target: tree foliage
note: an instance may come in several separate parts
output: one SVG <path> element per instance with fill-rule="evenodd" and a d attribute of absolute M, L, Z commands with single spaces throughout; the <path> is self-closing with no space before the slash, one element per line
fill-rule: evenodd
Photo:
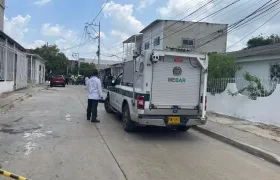
<path fill-rule="evenodd" d="M 80 63 L 80 65 L 79 74 L 84 76 L 86 77 L 90 77 L 92 74 L 95 69 L 96 71 L 96 67 L 94 63 Z M 78 67 L 77 67 L 73 70 L 76 72 L 78 72 Z"/>
<path fill-rule="evenodd" d="M 48 77 L 52 74 L 60 74 L 58 75 L 66 74 L 67 68 L 68 63 L 69 63 L 68 59 L 65 55 L 64 53 L 60 52 L 59 48 L 55 45 L 49 45 L 51 46 L 44 45 L 41 47 L 37 48 L 33 50 L 31 50 L 31 53 L 37 54 L 41 56 L 46 62 L 45 64 L 46 68 L 46 76 Z"/>
<path fill-rule="evenodd" d="M 236 71 L 240 69 L 236 62 L 235 57 L 227 55 L 219 54 L 209 54 L 209 64 L 208 69 L 209 77 L 210 79 L 217 78 L 230 78 L 235 77 L 235 75 Z"/>
<path fill-rule="evenodd" d="M 265 36 L 260 35 L 256 37 L 254 37 L 248 40 L 247 44 L 247 48 L 245 49 L 247 49 L 260 46 L 268 45 L 278 43 L 280 43 L 280 37 L 277 35 L 273 34 L 267 37 L 263 37 Z"/>

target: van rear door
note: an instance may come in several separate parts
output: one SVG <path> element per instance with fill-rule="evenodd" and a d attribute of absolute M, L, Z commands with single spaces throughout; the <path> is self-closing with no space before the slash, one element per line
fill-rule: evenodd
<path fill-rule="evenodd" d="M 152 107 L 159 108 L 171 108 L 175 107 L 187 109 L 197 109 L 200 103 L 200 98 L 201 78 L 202 68 L 195 58 L 189 57 L 177 57 L 165 55 L 163 59 L 153 64 L 153 68 L 151 96 L 151 103 Z"/>

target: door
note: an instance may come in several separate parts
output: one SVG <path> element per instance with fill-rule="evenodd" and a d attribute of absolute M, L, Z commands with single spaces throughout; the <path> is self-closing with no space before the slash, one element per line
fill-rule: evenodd
<path fill-rule="evenodd" d="M 120 74 L 115 81 L 114 86 L 110 89 L 113 89 L 109 92 L 111 93 L 110 100 L 111 105 L 116 109 L 119 110 L 120 105 L 118 103 L 121 96 L 122 98 L 122 95 L 120 89 L 121 84 L 122 80 L 122 74 Z"/>
<path fill-rule="evenodd" d="M 16 90 L 17 86 L 16 88 L 17 84 L 17 54 L 15 54 L 14 68 L 14 90 Z"/>
<path fill-rule="evenodd" d="M 196 60 L 188 57 L 183 57 L 165 56 L 163 61 L 158 62 L 153 64 L 153 73 L 152 84 L 151 103 L 159 108 L 170 108 L 176 106 L 183 108 L 190 109 L 194 109 L 199 105 L 200 95 L 201 67 Z"/>

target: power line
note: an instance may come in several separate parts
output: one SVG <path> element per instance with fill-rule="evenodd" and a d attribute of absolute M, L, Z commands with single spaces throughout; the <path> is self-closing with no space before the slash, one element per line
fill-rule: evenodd
<path fill-rule="evenodd" d="M 103 10 L 106 5 L 107 4 L 109 0 L 105 0 L 107 1 L 105 2 L 100 10 L 93 20 L 90 22 L 93 23 L 94 22 Z"/>
<path fill-rule="evenodd" d="M 222 8 L 220 8 L 220 9 L 201 19 L 197 22 L 194 22 L 189 25 L 178 30 L 160 39 L 161 40 L 162 40 L 174 35 L 175 34 L 176 34 L 181 31 L 188 28 L 193 25 L 198 23 L 203 20 L 207 19 L 209 17 L 213 16 L 213 15 L 218 13 L 231 6 L 240 1 L 241 0 L 235 0 L 235 1 Z M 152 41 L 151 43 L 148 44 L 151 45 L 152 45 Z M 124 52 L 119 52 L 121 53 L 117 53 L 120 54 Z M 176 23 L 177 23 L 181 21 L 177 21 Z M 207 4 L 211 2 L 213 1 L 208 2 Z M 132 48 L 129 49 L 132 50 Z M 174 22 L 173 25 L 175 24 Z M 170 25 L 169 27 L 171 27 Z"/>
<path fill-rule="evenodd" d="M 228 46 L 227 50 L 231 48 L 237 44 L 242 41 L 249 36 L 258 30 L 263 26 L 266 24 L 276 16 L 280 13 L 280 11 L 279 11 L 276 13 L 270 18 L 262 24 L 259 26 L 253 31 L 247 35 L 245 36 L 240 40 L 235 43 L 229 47 Z"/>
<path fill-rule="evenodd" d="M 255 18 L 263 14 L 272 8 L 276 7 L 280 2 L 278 1 L 280 0 L 275 1 L 270 4 L 269 3 L 273 0 L 270 0 L 263 5 L 252 13 L 238 21 L 229 26 L 230 27 L 226 32 L 221 34 L 214 38 L 196 47 L 196 49 L 201 47 L 225 35 L 227 35 L 240 28 L 240 26 L 244 25 L 250 21 L 251 21 Z M 252 15 L 254 17 L 250 19 L 249 19 Z M 254 16 L 256 14 L 258 15 Z M 268 7 L 271 6 L 273 7 Z M 258 14 L 256 13 L 260 13 Z M 279 3 L 276 3 L 277 2 Z M 247 20 L 248 19 L 250 20 Z M 243 22 L 244 21 L 246 22 Z"/>
<path fill-rule="evenodd" d="M 188 9 L 185 10 L 179 14 L 171 18 L 172 19 L 176 18 L 175 17 L 184 13 L 187 11 L 190 11 L 198 7 L 204 2 L 210 1 L 204 5 L 205 7 L 210 4 L 213 0 L 203 0 L 205 1 L 203 1 L 199 4 L 197 4 Z M 183 18 L 179 20 L 181 21 L 194 14 L 200 10 L 202 8 L 200 7 L 201 8 L 197 9 L 186 16 Z M 159 34 L 164 31 L 162 30 L 160 30 L 154 33 L 157 33 L 152 36 L 154 36 Z M 120 43 L 118 43 L 112 46 L 113 47 L 123 44 L 122 43 L 121 41 Z M 176 22 L 170 25 L 173 26 L 177 23 L 179 22 Z M 165 30 L 168 29 L 167 27 Z M 184 6 L 183 4 L 182 8 Z M 190 2 L 189 0 L 188 2 Z M 143 40 L 145 40 L 144 38 Z M 217 0 L 214 0 L 215 1 Z"/>
<path fill-rule="evenodd" d="M 12 23 L 14 23 L 20 30 L 23 34 L 27 36 L 27 35 L 21 27 L 15 22 L 14 21 L 13 19 L 9 14 L 5 8 L 5 12 L 7 16 L 11 19 Z"/>

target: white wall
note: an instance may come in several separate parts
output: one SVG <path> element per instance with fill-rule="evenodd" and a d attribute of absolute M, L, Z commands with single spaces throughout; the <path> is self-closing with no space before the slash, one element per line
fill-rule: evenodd
<path fill-rule="evenodd" d="M 4 93 L 5 92 L 9 92 L 13 91 L 14 81 L 2 81 L 4 82 L 0 82 L 0 94 Z"/>
<path fill-rule="evenodd" d="M 35 61 L 35 84 L 39 84 L 40 83 L 40 79 L 41 77 L 41 82 L 42 84 L 45 80 L 45 74 L 43 72 L 44 67 L 45 67 L 44 63 L 40 62 L 42 61 L 36 60 Z M 40 69 L 39 67 L 41 64 L 41 71 L 38 69 Z"/>
<path fill-rule="evenodd" d="M 150 49 L 162 49 L 163 45 L 162 39 L 160 42 L 160 45 L 156 46 L 153 46 L 154 39 L 158 37 L 160 37 L 161 40 L 163 37 L 163 22 L 159 22 L 159 23 L 146 30 L 143 34 L 143 39 L 142 50 L 145 50 L 144 45 L 145 43 L 149 42 L 150 46 L 149 50 Z"/>
<path fill-rule="evenodd" d="M 245 58 L 239 59 L 237 61 L 238 65 L 241 66 L 241 70 L 240 70 L 236 72 L 236 76 L 237 78 L 242 77 L 243 79 L 243 76 L 246 71 L 250 73 L 252 75 L 256 76 L 260 78 L 270 78 L 270 64 L 276 63 L 280 63 L 280 57 L 268 57 L 264 60 L 259 60 L 259 57 L 255 58 L 255 62 L 252 56 L 250 59 L 249 58 Z M 249 59 L 251 61 L 248 61 Z"/>
<path fill-rule="evenodd" d="M 228 89 L 232 92 L 236 92 L 237 90 L 235 83 L 229 83 L 226 89 L 223 93 L 212 95 L 209 93 L 207 94 L 208 102 L 207 107 L 208 111 L 212 111 L 217 113 L 226 115 L 234 117 L 248 120 L 254 122 L 258 122 L 280 126 L 279 110 L 280 90 L 280 85 L 278 85 L 273 94 L 267 97 L 258 97 L 257 100 L 251 100 L 246 96 L 239 94 L 235 96 L 228 95 Z"/>

